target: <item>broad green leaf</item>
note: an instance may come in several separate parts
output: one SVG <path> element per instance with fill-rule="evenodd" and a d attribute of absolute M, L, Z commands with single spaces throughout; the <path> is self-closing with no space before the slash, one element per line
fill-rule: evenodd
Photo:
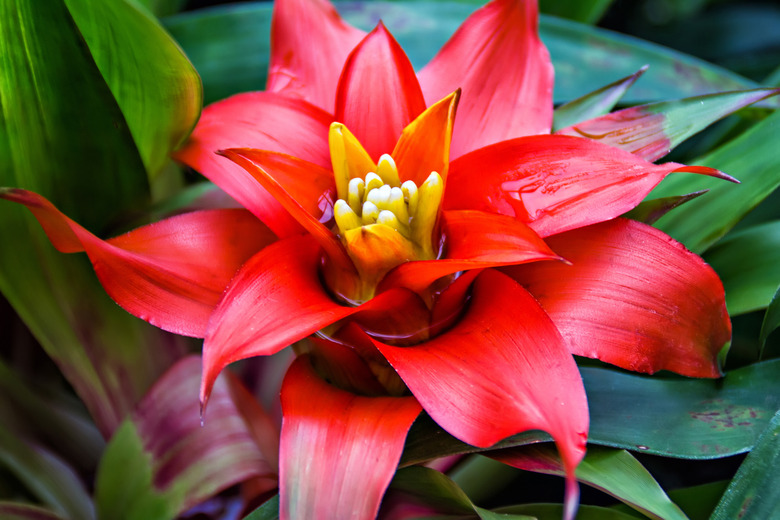
<path fill-rule="evenodd" d="M 780 404 L 780 394 L 775 390 L 780 375 L 780 360 L 771 360 L 731 371 L 720 380 L 638 375 L 591 367 L 580 367 L 588 399 L 591 421 L 588 443 L 671 457 L 695 459 L 714 459 L 750 451 Z M 411 428 L 401 465 L 414 464 L 442 456 L 483 451 L 454 439 L 423 414 Z M 551 440 L 546 434 L 534 431 L 510 437 L 491 448 L 499 449 Z"/>
<path fill-rule="evenodd" d="M 624 77 L 649 64 L 649 70 L 644 79 L 627 93 L 624 101 L 632 103 L 678 98 L 723 91 L 757 88 L 759 84 L 711 64 L 654 44 L 587 25 L 542 15 L 540 19 L 540 34 L 550 52 L 556 72 L 555 103 L 566 102 L 603 87 L 603 79 Z M 164 20 L 164 24 L 184 49 L 203 78 L 206 102 L 212 102 L 238 92 L 264 89 L 269 56 L 270 4 L 257 2 L 214 8 L 176 15 Z M 420 1 L 405 0 L 393 2 L 338 2 L 337 7 L 347 21 L 364 29 L 372 29 L 381 18 L 404 48 L 416 68 L 424 66 L 477 6 L 473 3 L 456 1 Z M 768 105 L 777 106 L 777 101 L 769 100 Z"/>
<path fill-rule="evenodd" d="M 230 390 L 229 374 L 223 374 L 214 389 L 205 423 L 201 425 L 199 404 L 197 398 L 200 381 L 200 358 L 192 356 L 179 361 L 158 381 L 140 403 L 129 419 L 123 423 L 109 443 L 99 466 L 96 481 L 96 502 L 100 520 L 161 520 L 170 519 L 231 485 L 252 477 L 271 474 L 275 470 L 268 465 L 254 440 Z"/>
<path fill-rule="evenodd" d="M 555 504 L 524 504 L 526 505 L 511 506 L 499 508 L 494 511 L 498 513 L 523 514 L 536 518 L 538 520 L 560 520 L 563 516 L 563 506 Z M 577 511 L 577 520 L 637 520 L 636 516 L 631 515 L 608 508 L 595 506 L 584 505 L 580 505 Z"/>
<path fill-rule="evenodd" d="M 413 496 L 422 503 L 443 513 L 450 513 L 462 515 L 471 515 L 482 520 L 523 520 L 532 518 L 524 515 L 508 514 L 499 514 L 477 507 L 463 491 L 447 476 L 433 469 L 420 466 L 399 469 L 390 485 L 390 489 L 401 491 Z"/>
<path fill-rule="evenodd" d="M 711 520 L 728 520 L 739 518 L 771 519 L 780 517 L 780 451 L 780 411 L 774 417 L 766 430 L 758 440 L 753 450 L 745 459 L 712 515 Z"/>
<path fill-rule="evenodd" d="M 773 297 L 767 309 L 761 326 L 759 338 L 759 359 L 762 357 L 768 336 L 780 325 L 780 288 L 778 288 Z"/>
<path fill-rule="evenodd" d="M 599 21 L 614 0 L 540 0 L 539 7 L 541 12 L 547 14 L 569 19 L 588 24 L 593 24 Z"/>
<path fill-rule="evenodd" d="M 705 259 L 717 272 L 723 282 L 726 293 L 726 302 L 729 314 L 736 315 L 765 308 L 769 305 L 780 283 L 780 221 L 773 221 L 730 234 L 709 249 L 705 255 Z"/>
<path fill-rule="evenodd" d="M 576 471 L 577 480 L 596 488 L 614 497 L 651 518 L 662 520 L 686 520 L 686 516 L 669 498 L 653 477 L 632 455 L 625 451 L 591 446 Z M 521 469 L 560 476 L 565 476 L 560 458 L 552 445 L 533 445 L 517 448 L 488 452 L 487 455 L 505 463 Z"/>
<path fill-rule="evenodd" d="M 189 133 L 198 119 L 202 98 L 201 82 L 196 71 L 178 46 L 153 17 L 127 0 L 98 1 L 64 0 L 89 48 L 97 66 L 121 108 L 150 177 L 154 177 L 168 161 L 168 155 Z"/>
<path fill-rule="evenodd" d="M 145 170 L 123 116 L 62 0 L 0 0 L 0 186 L 13 186 L 33 190 L 45 196 L 79 222 L 97 233 L 108 228 L 121 212 L 146 201 L 148 192 Z M 163 333 L 125 313 L 105 295 L 85 257 L 59 254 L 51 245 L 33 217 L 22 207 L 4 201 L 0 202 L 0 289 L 82 398 L 104 436 L 110 434 L 150 384 L 183 349 L 184 342 Z"/>
<path fill-rule="evenodd" d="M 685 488 L 680 488 L 669 491 L 669 496 L 686 514 L 692 520 L 708 520 L 712 512 L 715 508 L 719 500 L 727 488 L 729 481 L 718 481 Z"/>
<path fill-rule="evenodd" d="M 641 75 L 647 70 L 646 66 L 641 68 L 635 73 L 620 79 L 601 88 L 557 107 L 554 111 L 553 132 L 586 120 L 601 116 L 610 112 Z"/>
<path fill-rule="evenodd" d="M 632 210 L 622 216 L 633 219 L 648 224 L 652 224 L 669 212 L 677 207 L 706 193 L 707 189 L 702 191 L 691 193 L 685 195 L 665 197 L 656 199 L 649 199 L 642 202 Z"/>
<path fill-rule="evenodd" d="M 50 510 L 27 504 L 10 502 L 0 502 L 0 518 L 7 520 L 64 520 L 62 516 L 58 515 Z"/>
<path fill-rule="evenodd" d="M 707 249 L 780 185 L 780 156 L 777 152 L 777 140 L 780 110 L 752 127 L 740 136 L 701 158 L 690 161 L 691 164 L 714 167 L 740 180 L 740 186 L 696 175 L 673 175 L 664 180 L 648 197 L 654 198 L 670 196 L 706 189 L 711 190 L 708 194 L 681 207 L 659 220 L 655 225 L 683 243 L 694 252 L 701 253 Z"/>
<path fill-rule="evenodd" d="M 71 520 L 89 520 L 95 518 L 93 505 L 85 487 L 76 473 L 66 462 L 42 446 L 26 442 L 4 424 L 0 424 L 0 464 L 8 468 L 28 489 L 32 494 L 56 513 Z"/>

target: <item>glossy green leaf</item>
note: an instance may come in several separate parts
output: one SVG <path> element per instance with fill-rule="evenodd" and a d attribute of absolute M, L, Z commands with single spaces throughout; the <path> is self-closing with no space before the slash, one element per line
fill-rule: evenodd
<path fill-rule="evenodd" d="M 92 501 L 84 485 L 74 470 L 63 460 L 42 446 L 27 442 L 4 424 L 0 424 L 0 464 L 8 468 L 27 488 L 35 497 L 57 514 L 72 520 L 90 520 L 95 518 Z"/>
<path fill-rule="evenodd" d="M 508 514 L 504 515 L 495 513 L 476 506 L 464 492 L 447 476 L 433 469 L 420 466 L 399 469 L 390 485 L 390 489 L 401 491 L 414 497 L 422 503 L 443 513 L 464 514 L 472 515 L 483 520 L 524 520 L 533 518 L 524 515 Z"/>
<path fill-rule="evenodd" d="M 591 420 L 588 443 L 665 456 L 694 459 L 712 459 L 743 453 L 750 450 L 780 404 L 780 396 L 775 389 L 780 376 L 780 360 L 772 360 L 737 369 L 718 380 L 636 375 L 613 370 L 589 367 L 580 367 L 588 399 Z M 411 429 L 401 465 L 418 463 L 442 456 L 483 451 L 455 440 L 425 416 L 421 416 Z M 492 448 L 499 449 L 551 440 L 544 434 L 537 431 L 509 437 Z"/>
<path fill-rule="evenodd" d="M 187 1 L 185 0 L 128 0 L 142 6 L 157 17 L 172 15 L 178 12 L 186 5 Z"/>
<path fill-rule="evenodd" d="M 633 219 L 648 224 L 652 224 L 672 210 L 687 202 L 705 194 L 708 190 L 701 191 L 683 195 L 666 197 L 655 199 L 649 199 L 642 202 L 632 210 L 622 216 Z"/>
<path fill-rule="evenodd" d="M 555 103 L 566 102 L 603 87 L 603 79 L 624 77 L 649 64 L 649 71 L 643 80 L 628 92 L 623 101 L 632 103 L 679 98 L 723 91 L 756 88 L 761 85 L 726 70 L 684 54 L 634 38 L 570 21 L 542 15 L 540 19 L 540 33 L 550 52 L 556 72 Z M 257 2 L 215 8 L 177 15 L 163 20 L 166 26 L 188 55 L 203 78 L 206 101 L 212 102 L 238 92 L 264 89 L 268 64 L 271 5 Z M 417 69 L 428 62 L 468 15 L 478 6 L 473 3 L 454 1 L 420 1 L 404 0 L 392 2 L 338 2 L 337 7 L 346 20 L 364 29 L 371 29 L 381 19 L 401 44 Z M 773 107 L 779 102 L 771 101 Z"/>
<path fill-rule="evenodd" d="M 569 19 L 588 24 L 594 24 L 601 18 L 614 0 L 540 0 L 539 7 L 541 12 L 547 14 Z"/>
<path fill-rule="evenodd" d="M 555 504 L 524 504 L 526 505 L 511 506 L 499 508 L 495 510 L 496 513 L 523 514 L 534 517 L 538 520 L 560 520 L 563 516 L 563 506 Z M 577 511 L 577 520 L 637 520 L 636 516 L 631 515 L 608 508 L 595 506 L 580 505 Z"/>
<path fill-rule="evenodd" d="M 671 196 L 706 189 L 711 190 L 708 194 L 681 207 L 659 220 L 655 225 L 683 243 L 694 252 L 702 253 L 736 224 L 752 209 L 780 185 L 780 156 L 777 152 L 777 134 L 780 123 L 780 110 L 752 127 L 740 136 L 701 158 L 692 160 L 690 164 L 714 167 L 740 180 L 740 186 L 696 175 L 673 175 L 664 180 L 649 196 L 653 198 Z"/>
<path fill-rule="evenodd" d="M 245 516 L 243 520 L 278 520 L 279 516 L 279 495 L 277 494 L 268 500 L 249 514 L 250 515 Z"/>
<path fill-rule="evenodd" d="M 646 66 L 641 68 L 635 73 L 620 79 L 601 88 L 557 107 L 554 111 L 553 132 L 586 120 L 601 116 L 610 112 L 630 88 L 648 68 Z"/>
<path fill-rule="evenodd" d="M 625 451 L 591 446 L 576 471 L 577 480 L 596 488 L 614 497 L 651 518 L 661 520 L 686 520 L 686 516 L 669 498 L 653 477 L 632 455 Z M 565 475 L 560 458 L 553 446 L 542 444 L 489 452 L 485 454 L 520 469 L 561 476 Z"/>
<path fill-rule="evenodd" d="M 732 316 L 768 307 L 780 283 L 780 221 L 773 221 L 730 234 L 707 251 L 705 259 L 718 273 L 724 285 L 728 310 Z"/>
<path fill-rule="evenodd" d="M 64 520 L 62 516 L 58 515 L 52 511 L 40 507 L 27 504 L 10 502 L 0 502 L 0 518 L 7 520 Z"/>
<path fill-rule="evenodd" d="M 142 203 L 149 197 L 145 170 L 123 116 L 62 0 L 1 0 L 0 7 L 0 185 L 31 189 L 47 197 L 80 223 L 97 233 L 108 228 L 121 212 Z M 104 436 L 110 434 L 150 384 L 183 349 L 183 343 L 126 314 L 105 295 L 85 257 L 59 254 L 51 245 L 35 219 L 23 207 L 2 201 L 0 211 L 0 289 L 82 398 Z"/>
<path fill-rule="evenodd" d="M 759 359 L 763 356 L 763 352 L 766 345 L 766 341 L 770 334 L 780 326 L 780 288 L 778 288 L 773 297 L 767 309 L 761 326 L 759 338 Z"/>
<path fill-rule="evenodd" d="M 148 172 L 152 178 L 159 172 L 168 160 L 168 155 L 189 133 L 198 119 L 202 98 L 201 82 L 197 72 L 175 42 L 152 16 L 127 0 L 98 1 L 64 0 L 86 42 L 97 65 L 123 113 Z"/>
<path fill-rule="evenodd" d="M 229 374 L 225 374 L 218 380 L 211 398 L 208 415 L 202 426 L 197 398 L 200 382 L 200 357 L 184 358 L 171 368 L 153 387 L 140 403 L 129 419 L 123 423 L 109 443 L 99 466 L 96 481 L 96 502 L 100 520 L 161 520 L 170 519 L 226 488 L 251 477 L 266 475 L 273 472 L 264 458 L 234 400 L 230 387 Z"/>
<path fill-rule="evenodd" d="M 712 520 L 728 520 L 739 518 L 771 519 L 780 517 L 780 460 L 780 411 L 774 417 L 765 431 L 758 440 L 752 452 L 747 456 L 711 517 Z"/>

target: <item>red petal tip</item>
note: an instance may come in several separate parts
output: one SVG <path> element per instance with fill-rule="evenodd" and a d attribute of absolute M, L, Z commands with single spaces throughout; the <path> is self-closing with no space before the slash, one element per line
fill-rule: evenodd
<path fill-rule="evenodd" d="M 680 172 L 696 173 L 710 176 L 738 184 L 742 184 L 739 180 L 719 170 L 704 166 L 697 166 L 687 165 L 673 170 L 673 173 Z"/>

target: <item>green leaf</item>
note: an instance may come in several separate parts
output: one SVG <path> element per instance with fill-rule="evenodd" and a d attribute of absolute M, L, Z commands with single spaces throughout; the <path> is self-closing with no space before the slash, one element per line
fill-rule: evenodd
<path fill-rule="evenodd" d="M 524 520 L 533 518 L 524 515 L 508 514 L 504 515 L 496 513 L 477 507 L 461 489 L 447 476 L 433 469 L 420 466 L 415 466 L 398 470 L 390 485 L 390 489 L 402 491 L 414 497 L 424 504 L 444 513 L 465 514 L 474 515 L 483 520 Z"/>
<path fill-rule="evenodd" d="M 555 504 L 524 504 L 526 505 L 509 506 L 496 509 L 495 512 L 500 513 L 506 513 L 523 514 L 534 517 L 538 520 L 560 520 L 563 516 L 563 506 Z M 577 520 L 636 520 L 636 516 L 631 515 L 611 509 L 597 506 L 580 505 L 577 511 Z"/>
<path fill-rule="evenodd" d="M 646 65 L 633 74 L 618 80 L 597 90 L 580 97 L 558 107 L 554 111 L 553 132 L 586 120 L 601 116 L 610 112 L 641 75 L 647 70 Z"/>
<path fill-rule="evenodd" d="M 642 202 L 632 210 L 624 214 L 624 217 L 633 219 L 648 224 L 652 224 L 669 212 L 677 207 L 706 193 L 707 189 L 702 191 L 691 193 L 685 195 L 665 197 L 656 199 L 649 199 Z"/>
<path fill-rule="evenodd" d="M 707 251 L 704 258 L 718 273 L 724 285 L 728 310 L 732 316 L 768 307 L 780 283 L 780 221 L 773 221 L 730 234 Z"/>
<path fill-rule="evenodd" d="M 633 103 L 678 98 L 731 90 L 758 88 L 759 84 L 721 68 L 681 53 L 637 39 L 579 23 L 542 15 L 540 19 L 540 34 L 550 52 L 556 73 L 555 100 L 558 104 L 578 98 L 603 86 L 603 79 L 624 77 L 649 64 L 649 72 L 625 97 L 624 102 Z M 163 22 L 188 55 L 203 79 L 206 102 L 211 102 L 242 91 L 264 89 L 269 58 L 270 4 L 257 2 L 207 9 L 168 17 Z M 346 20 L 368 31 L 381 19 L 404 48 L 416 68 L 424 66 L 477 6 L 473 3 L 456 1 L 404 1 L 391 2 L 338 2 L 337 7 Z M 778 106 L 777 100 L 770 100 L 767 105 Z"/>
<path fill-rule="evenodd" d="M 144 166 L 123 116 L 62 0 L 0 0 L 0 186 L 14 186 L 39 192 L 97 234 L 110 226 L 120 213 L 147 200 L 148 188 Z M 182 352 L 185 341 L 169 336 L 126 314 L 105 295 L 85 257 L 61 255 L 53 248 L 35 220 L 23 207 L 2 201 L 0 205 L 0 290 L 68 379 L 89 410 L 104 436 L 110 434 L 154 379 Z"/>
<path fill-rule="evenodd" d="M 599 21 L 614 0 L 540 0 L 539 7 L 541 12 L 547 14 L 569 19 L 587 24 L 593 24 Z"/>
<path fill-rule="evenodd" d="M 278 520 L 279 516 L 279 497 L 278 494 L 268 500 L 249 514 L 242 520 Z"/>
<path fill-rule="evenodd" d="M 694 459 L 712 459 L 743 453 L 750 450 L 776 410 L 780 407 L 780 395 L 775 391 L 780 375 L 780 360 L 772 360 L 731 371 L 724 378 L 717 380 L 635 375 L 614 370 L 590 367 L 580 368 L 588 398 L 591 421 L 588 443 L 671 457 Z M 483 451 L 452 438 L 424 415 L 411 427 L 401 465 L 417 463 L 442 456 Z M 499 449 L 551 440 L 545 433 L 533 431 L 510 437 L 491 448 Z"/>
<path fill-rule="evenodd" d="M 651 475 L 632 455 L 625 451 L 591 446 L 576 471 L 576 476 L 579 481 L 603 491 L 649 517 L 660 520 L 687 520 L 685 514 L 673 503 Z M 533 445 L 513 449 L 488 452 L 487 455 L 505 463 L 521 469 L 560 476 L 566 476 L 560 458 L 553 445 Z"/>
<path fill-rule="evenodd" d="M 712 512 L 729 484 L 729 481 L 717 481 L 709 483 L 685 488 L 676 489 L 669 491 L 669 496 L 688 516 L 692 520 L 708 520 Z"/>
<path fill-rule="evenodd" d="M 58 514 L 71 520 L 89 520 L 95 518 L 93 505 L 84 485 L 74 470 L 60 458 L 42 446 L 26 442 L 4 424 L 0 424 L 0 464 L 5 466 L 42 502 Z"/>
<path fill-rule="evenodd" d="M 150 177 L 154 177 L 168 161 L 168 155 L 189 133 L 198 119 L 202 100 L 201 82 L 197 72 L 175 42 L 155 19 L 132 3 L 125 0 L 100 1 L 64 0 L 89 48 L 97 66 L 118 103 L 126 120 Z"/>
<path fill-rule="evenodd" d="M 172 15 L 180 11 L 186 5 L 186 0 L 128 0 L 138 5 L 142 6 L 157 17 Z"/>
<path fill-rule="evenodd" d="M 0 502 L 0 518 L 7 520 L 64 520 L 62 516 L 58 515 L 50 510 L 27 504 L 10 502 Z"/>
<path fill-rule="evenodd" d="M 705 156 L 689 163 L 717 168 L 740 180 L 741 184 L 737 186 L 701 176 L 673 175 L 664 180 L 649 196 L 653 198 L 677 195 L 709 188 L 710 193 L 679 208 L 657 221 L 656 226 L 683 243 L 694 252 L 702 253 L 736 224 L 749 212 L 780 185 L 780 156 L 777 152 L 777 129 L 780 124 L 780 110 L 752 127 L 740 136 Z"/>
<path fill-rule="evenodd" d="M 99 467 L 96 479 L 96 501 L 99 518 L 103 520 L 161 520 L 170 519 L 226 488 L 251 477 L 271 474 L 272 470 L 254 440 L 248 426 L 233 400 L 228 373 L 220 376 L 211 398 L 208 416 L 202 426 L 197 398 L 200 381 L 201 358 L 193 356 L 179 361 L 159 380 L 139 404 L 131 417 L 123 423 L 109 443 Z"/>
<path fill-rule="evenodd" d="M 780 460 L 780 411 L 774 417 L 752 451 L 742 464 L 712 515 L 711 520 L 728 520 L 739 518 L 771 519 L 780 517 Z"/>
<path fill-rule="evenodd" d="M 763 352 L 765 348 L 768 336 L 780 325 L 780 286 L 775 293 L 767 309 L 761 326 L 759 338 L 759 359 L 763 356 Z"/>

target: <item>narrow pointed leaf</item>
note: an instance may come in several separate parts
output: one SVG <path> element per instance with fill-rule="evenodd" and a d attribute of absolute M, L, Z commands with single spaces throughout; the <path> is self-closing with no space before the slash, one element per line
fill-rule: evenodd
<path fill-rule="evenodd" d="M 759 338 L 759 360 L 762 357 L 769 335 L 780 326 L 780 287 L 775 293 L 766 311 L 761 327 Z"/>
<path fill-rule="evenodd" d="M 220 379 L 215 386 L 208 420 L 201 426 L 197 395 L 200 372 L 200 359 L 189 356 L 178 363 L 160 379 L 140 403 L 130 418 L 124 422 L 110 442 L 101 462 L 96 479 L 96 500 L 100 520 L 119 520 L 172 519 L 185 510 L 226 488 L 250 477 L 262 475 L 270 469 L 248 430 L 247 425 L 233 402 L 226 380 Z"/>
<path fill-rule="evenodd" d="M 663 230 L 695 252 L 701 253 L 713 244 L 780 185 L 780 177 L 776 174 L 780 166 L 780 156 L 777 152 L 777 126 L 780 122 L 780 112 L 776 112 L 738 137 L 705 156 L 694 161 L 698 164 L 716 167 L 739 179 L 742 184 L 735 186 L 696 177 L 680 176 L 668 179 L 651 193 L 651 197 L 665 197 L 709 188 L 710 193 L 679 208 L 656 223 L 656 227 Z"/>
<path fill-rule="evenodd" d="M 669 498 L 650 473 L 632 455 L 625 451 L 594 447 L 590 447 L 587 454 L 576 470 L 577 479 L 618 499 L 647 516 L 659 520 L 687 520 L 686 516 Z M 564 472 L 560 459 L 551 446 L 533 445 L 520 448 L 487 452 L 485 455 L 520 469 L 562 476 Z"/>
<path fill-rule="evenodd" d="M 448 431 L 465 442 L 482 447 L 490 446 L 510 435 L 532 429 L 546 430 L 554 437 L 570 475 L 583 454 L 588 422 L 587 407 L 578 372 L 557 331 L 532 297 L 521 287 L 495 271 L 485 271 L 476 279 L 469 311 L 452 329 L 425 343 L 411 347 L 394 347 L 373 341 L 433 419 Z"/>
<path fill-rule="evenodd" d="M 343 391 L 326 383 L 314 371 L 307 357 L 300 357 L 290 368 L 283 384 L 281 397 L 284 416 L 282 428 L 280 459 L 280 516 L 282 520 L 304 518 L 374 518 L 378 511 L 381 499 L 396 469 L 408 428 L 422 409 L 413 397 L 363 397 Z"/>
<path fill-rule="evenodd" d="M 206 107 L 194 131 L 183 147 L 175 153 L 174 157 L 207 177 L 261 219 L 280 237 L 300 233 L 301 228 L 273 197 L 239 166 L 216 154 L 217 151 L 233 148 L 252 148 L 290 154 L 326 168 L 331 167 L 327 136 L 332 116 L 304 101 L 266 92 L 252 92 L 237 95 Z"/>
<path fill-rule="evenodd" d="M 680 143 L 716 121 L 750 104 L 780 93 L 780 89 L 759 89 L 751 91 L 728 92 L 628 108 L 564 128 L 556 132 L 558 134 L 584 137 L 602 142 L 633 153 L 649 161 L 655 161 L 665 156 Z"/>
<path fill-rule="evenodd" d="M 78 0 L 64 0 L 87 44 L 96 63 L 121 109 L 150 177 L 154 177 L 169 159 L 168 155 L 191 131 L 199 115 L 202 99 L 201 81 L 195 69 L 176 43 L 153 17 L 126 0 L 106 2 L 82 2 Z"/>
<path fill-rule="evenodd" d="M 683 204 L 707 193 L 707 189 L 685 195 L 673 196 L 646 200 L 642 202 L 636 207 L 622 216 L 628 218 L 651 225 L 666 214 Z"/>
<path fill-rule="evenodd" d="M 780 283 L 780 221 L 774 221 L 751 227 L 729 235 L 710 249 L 706 255 L 706 260 L 718 273 L 723 282 L 727 297 L 726 302 L 731 316 L 765 308 L 769 305 Z"/>
<path fill-rule="evenodd" d="M 435 57 L 418 73 L 427 103 L 431 104 L 457 89 L 462 88 L 459 116 L 455 124 L 451 156 L 456 157 L 490 144 L 520 136 L 549 133 L 552 123 L 552 105 L 553 71 L 548 52 L 537 35 L 538 13 L 536 2 L 516 2 L 508 0 L 494 0 L 470 16 Z"/>
<path fill-rule="evenodd" d="M 347 60 L 340 78 L 336 96 L 335 119 L 346 126 L 357 138 L 374 161 L 378 160 L 381 155 L 392 151 L 404 128 L 425 110 L 425 101 L 412 65 L 397 42 L 381 23 L 356 47 Z"/>
<path fill-rule="evenodd" d="M 277 238 L 245 209 L 214 210 L 184 214 L 140 228 L 118 237 L 105 241 L 99 239 L 61 213 L 47 200 L 32 192 L 0 189 L 0 197 L 24 204 L 36 216 L 56 248 L 65 253 L 86 251 L 104 288 L 113 299 L 129 312 L 159 327 L 179 334 L 201 337 L 205 334 L 208 318 L 222 296 L 222 292 L 243 263 L 258 250 Z"/>
<path fill-rule="evenodd" d="M 513 276 L 535 296 L 561 332 L 573 354 L 599 359 L 630 370 L 651 373 L 661 370 L 668 370 L 694 377 L 719 377 L 718 354 L 731 337 L 731 324 L 725 307 L 723 287 L 715 272 L 697 256 L 652 227 L 630 220 L 618 219 L 551 237 L 547 240 L 551 248 L 572 264 L 547 262 L 509 268 Z"/>
<path fill-rule="evenodd" d="M 780 474 L 780 412 L 778 412 L 770 422 L 767 428 L 758 440 L 756 445 L 740 467 L 732 482 L 712 515 L 711 520 L 723 520 L 735 518 L 776 518 L 780 513 L 780 489 L 777 485 Z"/>
<path fill-rule="evenodd" d="M 555 504 L 527 504 L 497 508 L 495 512 L 501 514 L 523 514 L 528 515 L 539 520 L 559 520 L 563 515 L 563 506 Z M 577 515 L 577 520 L 636 520 L 637 516 L 633 514 L 628 514 L 618 511 L 613 508 L 586 505 L 582 505 L 578 508 Z"/>
<path fill-rule="evenodd" d="M 339 77 L 349 54 L 365 35 L 363 31 L 354 28 L 341 20 L 334 7 L 326 0 L 304 2 L 300 0 L 283 0 L 274 3 L 271 31 L 273 42 L 267 87 L 268 91 L 282 93 L 287 96 L 300 97 L 329 112 L 334 112 Z M 268 34 L 267 30 L 258 34 Z"/>
<path fill-rule="evenodd" d="M 475 151 L 452 162 L 443 204 L 445 209 L 473 209 L 512 216 L 526 223 L 543 237 L 617 217 L 636 206 L 649 191 L 670 173 L 688 170 L 715 175 L 719 172 L 684 166 L 674 163 L 654 165 L 626 152 L 591 140 L 556 135 L 526 137 L 504 142 Z"/>
<path fill-rule="evenodd" d="M 23 503 L 4 502 L 0 502 L 0 516 L 6 520 L 65 520 L 63 517 L 47 509 Z"/>
<path fill-rule="evenodd" d="M 442 232 L 446 238 L 446 253 L 444 258 L 438 260 L 409 262 L 402 264 L 389 273 L 382 282 L 380 288 L 406 287 L 417 292 L 421 292 L 439 278 L 461 271 L 506 265 L 511 265 L 544 260 L 562 260 L 531 228 L 515 219 L 507 216 L 466 210 L 443 211 L 442 218 Z"/>
<path fill-rule="evenodd" d="M 633 84 L 641 77 L 648 67 L 644 66 L 635 73 L 620 79 L 601 88 L 557 107 L 554 112 L 553 132 L 580 122 L 595 118 L 609 113 Z"/>

